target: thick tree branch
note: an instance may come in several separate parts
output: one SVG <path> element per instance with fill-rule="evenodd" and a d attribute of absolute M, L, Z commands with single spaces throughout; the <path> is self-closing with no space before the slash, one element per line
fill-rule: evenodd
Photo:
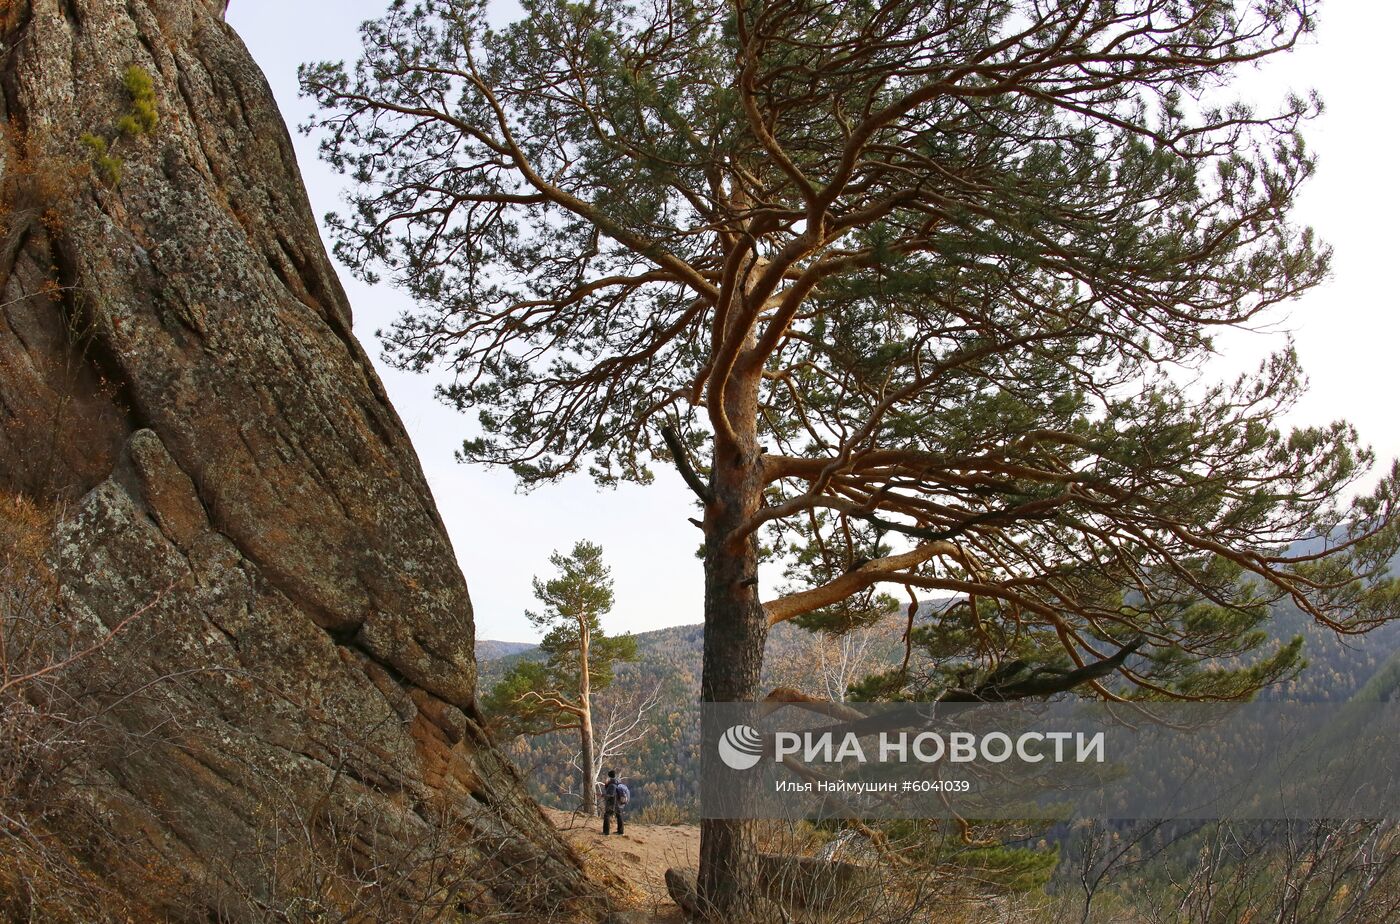
<path fill-rule="evenodd" d="M 938 702 L 1000 702 L 1051 695 L 1068 691 L 1108 676 L 1121 667 L 1128 657 L 1148 641 L 1145 636 L 1140 635 L 1131 640 L 1110 657 L 1091 662 L 1074 670 L 1065 671 L 1043 668 L 1030 670 L 1028 676 L 1020 680 L 1014 679 L 1020 672 L 999 676 L 995 674 L 984 684 L 972 690 L 950 690 L 938 698 Z"/>
<path fill-rule="evenodd" d="M 823 585 L 764 603 L 764 610 L 770 626 L 838 602 L 879 582 L 899 581 L 901 572 L 937 557 L 961 557 L 961 552 L 955 544 L 946 541 L 921 544 L 912 551 L 869 561 Z"/>
<path fill-rule="evenodd" d="M 675 429 L 669 424 L 662 427 L 660 431 L 675 464 L 684 481 L 702 503 L 708 505 L 712 500 L 709 489 L 700 478 L 693 467 L 687 451 Z"/>
<path fill-rule="evenodd" d="M 529 702 L 539 706 L 546 706 L 580 717 L 584 715 L 585 710 L 580 706 L 562 699 L 560 694 L 553 692 L 545 694 L 535 691 L 525 691 L 514 702 L 522 704 Z"/>

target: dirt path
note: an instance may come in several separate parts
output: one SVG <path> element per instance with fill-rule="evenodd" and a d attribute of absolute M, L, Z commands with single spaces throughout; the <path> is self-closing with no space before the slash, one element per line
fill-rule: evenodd
<path fill-rule="evenodd" d="M 682 916 L 668 895 L 664 880 L 665 870 L 670 867 L 698 866 L 700 836 L 698 827 L 691 825 L 651 825 L 628 823 L 625 835 L 602 836 L 600 819 L 546 808 L 545 813 L 583 858 L 587 867 L 610 873 L 627 884 L 628 892 L 624 899 L 632 909 L 648 913 L 657 924 L 683 921 Z"/>

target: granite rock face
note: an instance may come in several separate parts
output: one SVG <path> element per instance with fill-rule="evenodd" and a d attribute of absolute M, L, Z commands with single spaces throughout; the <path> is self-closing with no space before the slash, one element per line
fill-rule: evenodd
<path fill-rule="evenodd" d="M 183 919 L 255 918 L 249 908 L 293 900 L 299 887 L 268 872 L 268 838 L 294 827 L 323 864 L 358 882 L 393 859 L 402 875 L 376 889 L 381 901 L 434 895 L 464 911 L 596 912 L 593 887 L 480 729 L 474 706 L 473 623 L 467 590 L 407 435 L 351 328 L 350 308 L 316 231 L 287 132 L 264 78 L 222 15 L 222 0 L 0 0 L 0 488 L 62 505 L 56 567 L 67 613 L 97 634 L 141 613 L 93 663 L 122 676 L 102 706 L 105 723 L 125 745 L 97 747 L 73 773 L 86 818 L 131 849 L 92 860 L 110 874 L 131 863 L 160 863 L 197 899 L 170 913 Z M 122 79 L 134 68 L 150 76 L 160 121 L 151 132 L 120 129 L 134 97 Z M 120 164 L 116 182 L 93 138 Z"/>

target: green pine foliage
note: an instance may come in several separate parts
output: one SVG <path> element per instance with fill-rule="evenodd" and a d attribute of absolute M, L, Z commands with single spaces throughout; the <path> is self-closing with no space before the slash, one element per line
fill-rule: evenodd
<path fill-rule="evenodd" d="M 135 136 L 152 133 L 156 129 L 159 119 L 153 80 L 149 72 L 137 65 L 132 65 L 123 73 L 123 82 L 131 101 L 131 109 L 117 121 L 119 134 L 127 136 Z"/>
<path fill-rule="evenodd" d="M 1020 34 L 1014 3 L 716 3 L 688 0 L 636 17 L 625 4 L 529 0 L 522 18 L 502 26 L 466 0 L 396 5 L 366 28 L 362 60 L 303 67 L 302 87 L 320 103 L 325 158 L 354 178 L 353 207 L 330 222 L 340 255 L 368 278 L 388 272 L 413 296 L 413 306 L 385 335 L 388 352 L 404 368 L 447 370 L 444 398 L 480 421 L 463 458 L 512 468 L 526 487 L 584 471 L 603 483 L 647 481 L 682 448 L 691 454 L 709 513 L 753 510 L 745 523 L 705 517 L 707 568 L 738 555 L 735 572 L 786 573 L 787 617 L 829 634 L 869 624 L 909 594 L 967 593 L 969 604 L 920 636 L 952 675 L 984 676 L 1016 660 L 1046 670 L 1108 658 L 1143 637 L 1114 680 L 1145 698 L 1240 699 L 1299 670 L 1302 649 L 1260 632 L 1271 605 L 1290 600 L 1320 627 L 1361 633 L 1400 613 L 1400 593 L 1381 568 L 1399 546 L 1400 469 L 1355 492 L 1375 460 L 1345 421 L 1288 429 L 1281 419 L 1303 394 L 1305 377 L 1290 346 L 1233 380 L 1194 374 L 1210 357 L 1215 329 L 1250 326 L 1326 277 L 1330 253 L 1288 210 L 1315 166 L 1303 135 L 1318 101 L 1288 96 L 1267 109 L 1199 104 L 1206 85 L 1224 97 L 1239 65 L 1287 51 L 1315 22 L 1300 6 L 1253 5 L 1237 18 L 1184 5 L 1044 3 Z M 709 601 L 714 613 L 743 610 L 747 639 L 761 636 L 753 585 L 740 582 Z M 883 677 L 868 696 L 920 696 L 907 678 Z M 1326 539 L 1326 554 L 1288 555 L 1291 544 Z"/>
<path fill-rule="evenodd" d="M 608 636 L 600 621 L 612 608 L 614 600 L 610 571 L 603 562 L 601 547 L 585 540 L 578 542 L 567 556 L 555 551 L 549 558 L 557 573 L 549 580 L 533 579 L 534 596 L 543 604 L 538 612 L 526 612 L 532 623 L 546 632 L 538 650 L 543 660 L 516 660 L 510 671 L 490 688 L 481 705 L 493 724 L 507 735 L 533 735 L 578 727 L 579 718 L 557 704 L 580 705 L 580 647 L 584 639 L 580 625 L 587 635 L 590 684 L 593 693 L 602 693 L 612 684 L 616 664 L 637 660 L 636 640 L 630 635 Z"/>
<path fill-rule="evenodd" d="M 79 140 L 90 152 L 94 169 L 102 180 L 109 186 L 115 187 L 120 181 L 123 167 L 123 162 L 121 158 L 109 154 L 109 144 L 104 138 L 91 134 L 84 134 Z"/>
<path fill-rule="evenodd" d="M 124 160 L 112 150 L 119 141 L 152 134 L 159 124 L 157 98 L 151 73 L 138 65 L 132 65 L 123 72 L 122 82 L 130 101 L 129 110 L 117 119 L 112 139 L 92 133 L 84 134 L 79 141 L 90 153 L 95 174 L 110 188 L 120 184 L 124 167 Z"/>

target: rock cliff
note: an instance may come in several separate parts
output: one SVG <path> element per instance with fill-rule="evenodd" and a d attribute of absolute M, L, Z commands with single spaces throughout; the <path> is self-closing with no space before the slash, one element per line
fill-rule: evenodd
<path fill-rule="evenodd" d="M 474 708 L 473 616 L 466 588 L 407 435 L 352 330 L 350 308 L 316 231 L 286 130 L 264 78 L 222 16 L 223 0 L 0 0 L 0 488 L 58 506 L 55 563 L 64 612 L 98 636 L 139 613 L 93 660 L 85 696 L 98 703 L 103 734 L 66 773 L 71 823 L 57 832 L 114 884 L 136 865 L 164 870 L 173 899 L 145 895 L 162 913 L 189 920 L 253 920 L 307 899 L 308 889 L 375 918 L 397 902 L 433 901 L 444 911 L 596 914 L 592 886 L 481 730 Z M 143 123 L 140 100 L 152 94 L 157 120 Z"/>

